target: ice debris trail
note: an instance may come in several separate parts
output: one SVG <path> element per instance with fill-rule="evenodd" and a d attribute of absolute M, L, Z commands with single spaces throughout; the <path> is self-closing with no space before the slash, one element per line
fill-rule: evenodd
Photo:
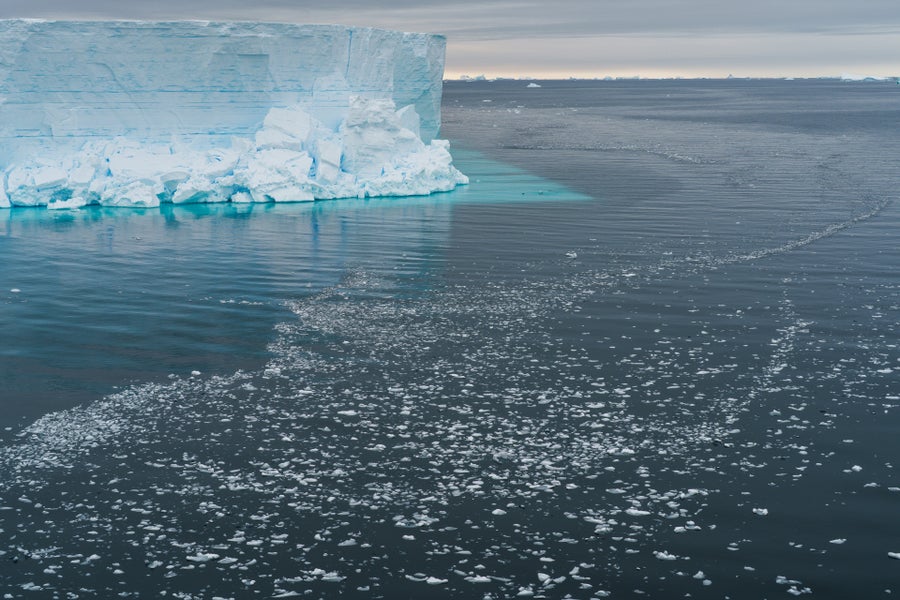
<path fill-rule="evenodd" d="M 693 459 L 711 448 L 710 436 L 728 436 L 737 416 L 726 400 L 683 408 L 679 396 L 696 377 L 695 368 L 728 369 L 734 385 L 760 386 L 758 372 L 711 364 L 720 359 L 711 353 L 655 371 L 608 364 L 582 347 L 554 336 L 547 324 L 554 313 L 572 308 L 572 278 L 528 284 L 455 285 L 403 299 L 378 294 L 385 282 L 376 274 L 353 270 L 340 285 L 289 305 L 293 318 L 278 324 L 269 362 L 260 372 L 239 372 L 227 377 L 200 375 L 131 387 L 94 404 L 44 417 L 21 434 L 19 443 L 0 449 L 0 526 L 12 540 L 0 552 L 20 558 L 16 581 L 45 592 L 78 589 L 87 596 L 145 588 L 199 598 L 257 589 L 272 597 L 288 597 L 312 588 L 334 597 L 376 591 L 387 596 L 424 594 L 417 586 L 442 586 L 457 597 L 471 595 L 474 586 L 508 597 L 541 591 L 562 597 L 591 582 L 598 591 L 621 569 L 622 554 L 596 543 L 606 539 L 622 551 L 640 552 L 661 528 L 698 529 L 695 520 L 711 491 L 702 485 L 705 462 Z M 661 339 L 638 364 L 672 364 L 672 346 Z M 656 549 L 665 560 L 676 555 Z"/>

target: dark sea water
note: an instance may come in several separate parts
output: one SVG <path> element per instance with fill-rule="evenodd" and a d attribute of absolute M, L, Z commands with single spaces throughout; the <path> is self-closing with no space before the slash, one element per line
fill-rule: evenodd
<path fill-rule="evenodd" d="M 897 242 L 900 85 L 823 81 L 626 81 L 620 82 L 482 82 L 445 85 L 443 131 L 470 186 L 432 197 L 271 206 L 199 206 L 150 210 L 0 211 L 0 596 L 11 598 L 630 598 L 887 598 L 900 593 L 900 256 Z"/>

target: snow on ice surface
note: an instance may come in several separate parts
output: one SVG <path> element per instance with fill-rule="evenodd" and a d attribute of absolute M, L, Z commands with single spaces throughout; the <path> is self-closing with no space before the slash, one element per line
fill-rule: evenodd
<path fill-rule="evenodd" d="M 433 139 L 440 125 L 440 102 L 445 41 L 439 36 L 325 25 L 182 22 L 81 22 L 0 20 L 0 190 L 0 207 L 33 206 L 66 209 L 95 204 L 144 207 L 172 203 L 298 201 L 347 197 L 422 195 L 452 189 L 468 179 L 453 167 L 446 141 Z"/>

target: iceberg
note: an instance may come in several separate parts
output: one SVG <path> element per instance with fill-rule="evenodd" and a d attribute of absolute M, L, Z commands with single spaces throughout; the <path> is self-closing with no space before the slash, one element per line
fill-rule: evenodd
<path fill-rule="evenodd" d="M 198 22 L 0 20 L 0 207 L 31 206 L 68 209 L 92 205 L 151 207 L 164 203 L 304 201 L 348 197 L 423 195 L 453 189 L 469 180 L 453 166 L 447 141 L 438 139 L 445 44 L 443 36 L 331 25 L 237 22 Z"/>

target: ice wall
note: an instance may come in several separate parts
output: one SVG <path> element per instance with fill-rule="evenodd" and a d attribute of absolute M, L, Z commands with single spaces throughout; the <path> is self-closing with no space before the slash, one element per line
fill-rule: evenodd
<path fill-rule="evenodd" d="M 0 20 L 0 203 L 4 205 L 107 203 L 149 205 L 178 196 L 184 201 L 229 200 L 236 192 L 255 200 L 291 199 L 290 187 L 303 191 L 295 200 L 352 195 L 379 195 L 370 179 L 387 175 L 399 185 L 381 187 L 388 196 L 448 189 L 466 180 L 452 166 L 444 143 L 431 144 L 439 129 L 445 39 L 441 36 L 339 26 L 238 22 L 91 22 Z M 368 157 L 382 162 L 361 165 L 359 149 L 378 137 L 393 153 Z M 430 191 L 410 179 L 425 172 L 437 183 Z M 134 188 L 132 200 L 115 197 L 125 187 Z M 281 194 L 255 193 L 254 187 L 267 186 Z M 199 174 L 189 191 L 184 182 Z M 263 162 L 274 179 L 265 180 Z"/>

